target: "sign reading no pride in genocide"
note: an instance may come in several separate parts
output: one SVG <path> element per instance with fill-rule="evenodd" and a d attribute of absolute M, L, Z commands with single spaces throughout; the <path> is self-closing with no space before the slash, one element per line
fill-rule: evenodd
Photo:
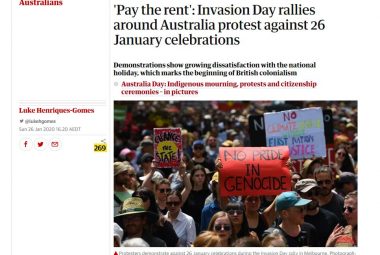
<path fill-rule="evenodd" d="M 304 159 L 316 157 L 326 157 L 326 147 L 324 133 L 324 127 L 322 109 L 320 108 L 304 108 L 306 109 L 284 111 L 273 113 L 265 113 L 264 116 L 265 123 L 266 143 L 267 146 L 288 146 L 289 148 L 291 159 Z"/>
<path fill-rule="evenodd" d="M 224 147 L 219 150 L 221 160 L 223 167 L 220 171 L 220 179 L 219 181 L 221 196 L 259 195 L 276 195 L 291 189 L 291 183 L 290 172 L 286 164 L 289 157 L 289 150 L 287 146 L 281 146 L 277 147 Z"/>
<path fill-rule="evenodd" d="M 157 163 L 159 168 L 164 168 L 179 167 L 181 158 L 182 145 L 181 128 L 154 128 L 154 158 Z"/>

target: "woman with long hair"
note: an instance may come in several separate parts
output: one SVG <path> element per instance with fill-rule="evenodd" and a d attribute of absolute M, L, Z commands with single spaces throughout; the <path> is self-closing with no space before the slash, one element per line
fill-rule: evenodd
<path fill-rule="evenodd" d="M 249 236 L 249 232 L 247 220 L 244 211 L 244 206 L 242 202 L 232 202 L 228 203 L 225 210 L 228 214 L 232 221 L 232 222 L 237 238 L 248 236 Z"/>
<path fill-rule="evenodd" d="M 182 208 L 183 212 L 193 217 L 196 225 L 196 233 L 198 234 L 200 231 L 201 214 L 205 203 L 206 198 L 208 197 L 211 192 L 209 190 L 206 176 L 206 172 L 205 168 L 201 165 L 195 165 L 191 171 L 190 176 L 190 180 L 192 187 L 190 192 L 187 197 L 183 197 L 184 201 Z"/>
<path fill-rule="evenodd" d="M 223 247 L 230 247 L 232 244 L 236 239 L 236 235 L 235 231 L 233 227 L 233 224 L 231 219 L 227 213 L 223 211 L 218 211 L 220 212 L 215 213 L 211 219 L 208 228 L 209 231 L 213 231 L 219 234 L 222 248 Z"/>
<path fill-rule="evenodd" d="M 255 196 L 250 195 L 242 197 L 242 202 L 244 203 L 245 215 L 247 219 L 248 226 L 249 232 L 254 231 L 261 241 L 262 235 L 267 228 L 272 224 L 275 218 L 274 202 L 262 212 L 259 211 L 261 204 L 260 196 Z"/>
<path fill-rule="evenodd" d="M 340 144 L 335 150 L 335 162 L 334 167 L 336 171 L 340 174 L 340 172 L 348 172 L 355 173 L 354 168 L 354 164 L 349 153 L 344 144 Z"/>

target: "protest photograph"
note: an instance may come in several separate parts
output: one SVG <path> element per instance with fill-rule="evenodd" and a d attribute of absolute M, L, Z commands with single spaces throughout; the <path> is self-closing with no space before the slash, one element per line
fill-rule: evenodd
<path fill-rule="evenodd" d="M 114 174 L 113 197 L 114 247 L 357 247 L 358 241 L 358 101 L 114 101 Z"/>

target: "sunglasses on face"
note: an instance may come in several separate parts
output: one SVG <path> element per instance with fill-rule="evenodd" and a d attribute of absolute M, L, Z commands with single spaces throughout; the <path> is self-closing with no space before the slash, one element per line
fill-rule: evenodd
<path fill-rule="evenodd" d="M 219 232 L 220 230 L 221 232 L 223 228 L 224 231 L 229 231 L 231 230 L 231 226 L 229 225 L 216 225 L 215 224 L 214 229 Z"/>
<path fill-rule="evenodd" d="M 230 210 L 227 212 L 229 215 L 233 215 L 232 216 L 236 214 L 237 215 L 242 215 L 243 213 L 243 211 L 241 210 Z"/>
<path fill-rule="evenodd" d="M 343 152 L 338 152 L 337 155 L 340 156 L 345 156 L 347 154 Z"/>
<path fill-rule="evenodd" d="M 302 193 L 305 195 L 309 197 L 316 196 L 320 195 L 319 194 L 319 191 L 317 190 L 311 190 L 305 193 Z"/>
<path fill-rule="evenodd" d="M 319 180 L 321 181 L 317 181 L 318 186 L 319 185 L 323 185 L 323 183 L 327 185 L 329 185 L 333 182 L 330 180 Z"/>
<path fill-rule="evenodd" d="M 203 146 L 196 146 L 195 145 L 194 150 L 203 150 Z"/>
<path fill-rule="evenodd" d="M 299 178 L 292 178 L 292 181 L 296 183 L 297 182 L 301 179 Z"/>
<path fill-rule="evenodd" d="M 173 207 L 179 206 L 181 202 L 177 201 L 173 202 L 166 202 L 166 204 L 168 207 L 175 206 Z"/>
<path fill-rule="evenodd" d="M 350 214 L 351 213 L 357 208 L 350 207 L 348 206 L 343 208 L 344 212 L 347 210 Z"/>
<path fill-rule="evenodd" d="M 159 189 L 159 192 L 162 193 L 170 193 L 171 191 L 170 187 L 169 189 Z"/>

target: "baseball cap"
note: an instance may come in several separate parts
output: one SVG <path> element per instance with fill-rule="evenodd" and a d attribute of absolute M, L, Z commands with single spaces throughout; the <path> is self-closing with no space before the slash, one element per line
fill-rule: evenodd
<path fill-rule="evenodd" d="M 154 159 L 153 155 L 149 153 L 145 153 L 141 158 L 141 162 L 143 163 L 150 162 Z"/>
<path fill-rule="evenodd" d="M 128 155 L 130 155 L 132 159 L 135 158 L 136 154 L 136 152 L 128 148 L 125 148 L 121 150 L 119 154 L 119 156 L 122 160 L 126 160 Z"/>
<path fill-rule="evenodd" d="M 304 206 L 310 203 L 313 200 L 305 199 L 301 198 L 295 191 L 287 191 L 289 192 L 284 192 L 279 195 L 276 200 L 275 205 L 276 212 L 281 212 L 279 211 L 285 210 L 291 207 Z"/>
<path fill-rule="evenodd" d="M 193 142 L 192 146 L 193 148 L 197 145 L 201 145 L 204 146 L 204 144 L 203 140 L 197 140 Z"/>
<path fill-rule="evenodd" d="M 141 147 L 146 146 L 153 145 L 153 141 L 150 139 L 143 139 L 140 143 L 140 145 Z"/>
<path fill-rule="evenodd" d="M 300 192 L 305 193 L 312 189 L 316 187 L 319 188 L 318 184 L 317 184 L 316 180 L 312 179 L 300 179 L 295 185 L 295 190 Z"/>

